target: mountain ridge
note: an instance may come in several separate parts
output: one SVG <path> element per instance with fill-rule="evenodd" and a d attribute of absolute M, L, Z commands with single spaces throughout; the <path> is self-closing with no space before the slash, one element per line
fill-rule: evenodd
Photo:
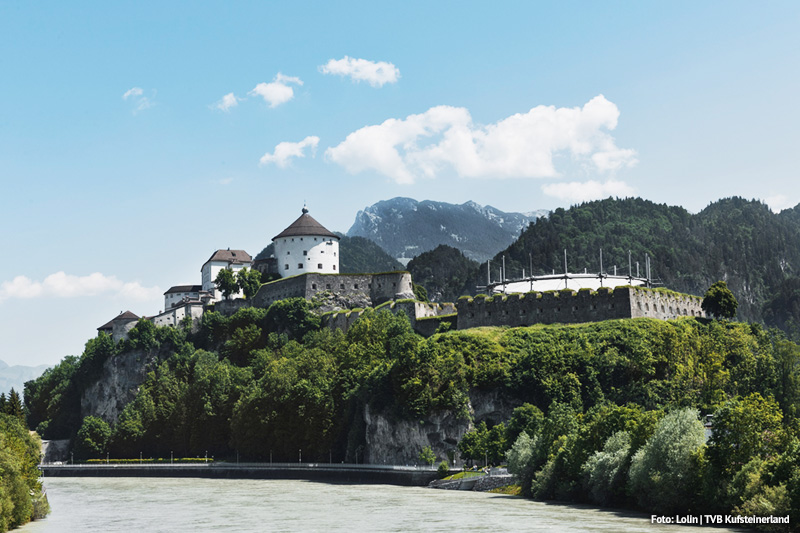
<path fill-rule="evenodd" d="M 405 197 L 396 197 L 388 200 L 382 200 L 358 212 L 353 224 L 346 234 L 351 237 L 355 236 L 367 238 L 378 244 L 392 256 L 405 264 L 413 257 L 442 245 L 458 248 L 466 257 L 478 261 L 484 261 L 501 249 L 513 243 L 523 229 L 538 218 L 547 214 L 546 209 L 524 213 L 505 212 L 491 206 L 484 206 L 472 201 L 459 204 L 428 200 L 419 201 Z"/>

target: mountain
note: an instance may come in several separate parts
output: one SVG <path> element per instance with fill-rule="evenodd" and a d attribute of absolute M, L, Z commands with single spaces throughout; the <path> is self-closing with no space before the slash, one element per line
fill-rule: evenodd
<path fill-rule="evenodd" d="M 569 271 L 599 272 L 599 250 L 603 250 L 605 272 L 611 272 L 615 264 L 620 274 L 627 273 L 629 249 L 634 261 L 639 261 L 644 275 L 645 253 L 651 257 L 651 277 L 658 279 L 669 289 L 702 296 L 711 284 L 724 279 L 739 301 L 738 319 L 759 322 L 763 321 L 763 307 L 786 279 L 800 276 L 800 206 L 776 214 L 759 201 L 733 197 L 712 203 L 699 213 L 693 215 L 681 207 L 655 203 L 638 198 L 600 200 L 554 211 L 546 218 L 540 218 L 530 225 L 512 245 L 495 256 L 498 261 L 504 255 L 509 276 L 533 265 L 533 272 L 539 274 L 563 271 L 563 250 L 567 250 Z M 473 287 L 483 280 L 482 272 L 477 269 L 472 282 Z"/>
<path fill-rule="evenodd" d="M 471 201 L 460 205 L 431 201 L 419 202 L 410 198 L 397 197 L 389 200 L 381 201 L 358 212 L 354 223 L 346 234 L 351 237 L 362 237 L 372 240 L 394 257 L 405 264 L 411 258 L 444 244 L 461 250 L 466 257 L 481 262 L 486 260 L 513 242 L 524 228 L 539 217 L 547 215 L 547 211 L 542 210 L 530 213 L 506 213 L 489 206 L 483 206 Z"/>
<path fill-rule="evenodd" d="M 33 367 L 17 365 L 10 366 L 0 359 L 0 392 L 7 393 L 13 388 L 22 395 L 25 382 L 38 378 L 50 365 L 41 365 Z"/>
<path fill-rule="evenodd" d="M 341 236 L 339 244 L 340 256 L 340 272 L 344 274 L 351 273 L 363 273 L 386 272 L 404 270 L 404 266 L 395 259 L 374 242 L 366 238 L 354 236 L 353 237 Z"/>
<path fill-rule="evenodd" d="M 463 294 L 469 294 L 474 286 L 470 286 L 469 282 L 474 275 L 475 269 L 479 267 L 478 263 L 465 257 L 462 252 L 455 248 L 445 245 L 440 245 L 434 249 L 423 253 L 410 260 L 407 267 L 415 283 L 423 286 L 426 290 L 430 299 L 436 302 L 454 302 Z"/>

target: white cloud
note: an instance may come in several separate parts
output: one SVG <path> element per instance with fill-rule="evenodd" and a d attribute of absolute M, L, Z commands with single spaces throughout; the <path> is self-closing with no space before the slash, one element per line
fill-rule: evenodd
<path fill-rule="evenodd" d="M 542 190 L 546 195 L 555 197 L 561 200 L 577 203 L 606 198 L 609 197 L 628 197 L 634 195 L 634 189 L 625 183 L 617 180 L 610 179 L 603 183 L 596 181 L 560 183 L 556 183 L 542 186 Z"/>
<path fill-rule="evenodd" d="M 351 133 L 342 143 L 325 151 L 326 157 L 352 173 L 374 170 L 400 183 L 412 183 L 419 177 L 434 177 L 442 170 L 452 168 L 460 177 L 500 178 L 523 177 L 530 178 L 555 177 L 559 175 L 553 158 L 563 153 L 569 153 L 574 160 L 590 164 L 595 170 L 610 171 L 636 164 L 635 150 L 618 148 L 607 131 L 616 128 L 619 115 L 618 107 L 600 94 L 582 107 L 558 108 L 551 106 L 538 106 L 523 114 L 516 114 L 486 126 L 474 125 L 468 109 L 448 106 L 433 107 L 421 114 L 411 115 L 403 119 L 390 119 L 378 125 L 367 126 Z"/>
<path fill-rule="evenodd" d="M 126 100 L 131 97 L 135 97 L 142 96 L 143 92 L 142 88 L 137 87 L 133 87 L 127 91 L 123 94 L 123 99 Z"/>
<path fill-rule="evenodd" d="M 293 88 L 287 84 L 296 84 L 302 86 L 303 82 L 300 78 L 287 76 L 279 73 L 271 83 L 260 83 L 253 89 L 248 94 L 262 97 L 267 104 L 272 108 L 276 107 L 287 102 L 293 98 L 294 94 Z"/>
<path fill-rule="evenodd" d="M 152 107 L 154 104 L 152 100 L 144 95 L 143 89 L 139 87 L 133 87 L 124 93 L 122 97 L 125 101 L 131 100 L 134 104 L 133 114 L 135 114 L 141 111 Z M 153 90 L 153 95 L 155 95 L 155 90 Z"/>
<path fill-rule="evenodd" d="M 267 153 L 260 158 L 260 165 L 265 165 L 270 163 L 274 163 L 281 168 L 285 168 L 290 162 L 291 158 L 301 158 L 305 157 L 305 149 L 310 146 L 312 157 L 315 153 L 319 142 L 319 137 L 315 136 L 308 136 L 301 141 L 296 143 L 290 142 L 282 142 L 275 146 L 273 154 Z"/>
<path fill-rule="evenodd" d="M 220 185 L 228 185 L 233 182 L 234 178 L 232 177 L 225 177 L 227 178 L 220 179 L 219 182 Z"/>
<path fill-rule="evenodd" d="M 783 194 L 778 194 L 767 197 L 763 200 L 770 208 L 773 212 L 778 213 L 784 209 L 793 207 L 797 204 L 790 200 L 789 197 Z"/>
<path fill-rule="evenodd" d="M 394 64 L 381 61 L 377 62 L 345 56 L 343 59 L 338 60 L 330 59 L 327 64 L 318 67 L 323 74 L 329 74 L 343 76 L 348 76 L 353 80 L 358 82 L 363 81 L 367 81 L 372 87 L 380 87 L 387 83 L 396 83 L 400 75 L 400 71 Z"/>
<path fill-rule="evenodd" d="M 225 95 L 218 101 L 212 107 L 226 112 L 232 108 L 237 106 L 239 101 L 241 101 L 241 98 L 236 97 L 233 92 L 232 92 Z"/>
<path fill-rule="evenodd" d="M 84 296 L 95 296 L 101 294 L 110 294 L 141 301 L 157 298 L 164 292 L 158 287 L 145 287 L 137 282 L 124 282 L 113 276 L 106 276 L 100 273 L 95 273 L 85 276 L 79 276 L 69 275 L 61 271 L 50 275 L 41 281 L 35 281 L 25 276 L 17 276 L 13 280 L 0 283 L 0 302 L 7 299 L 56 298 L 68 298 Z"/>

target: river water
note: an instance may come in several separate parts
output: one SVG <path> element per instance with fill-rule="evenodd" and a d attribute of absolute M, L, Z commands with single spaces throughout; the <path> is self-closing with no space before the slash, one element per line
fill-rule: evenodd
<path fill-rule="evenodd" d="M 285 480 L 243 480 L 148 478 L 48 478 L 45 484 L 52 511 L 47 519 L 26 525 L 20 531 L 24 533 L 97 531 L 108 532 L 197 532 L 212 531 L 239 532 L 306 532 L 439 531 L 451 533 L 457 531 L 542 531 L 557 532 L 580 531 L 629 533 L 651 531 L 692 533 L 705 530 L 717 533 L 734 530 L 652 525 L 648 516 L 568 505 L 556 505 L 496 494 L 381 485 L 354 485 Z"/>

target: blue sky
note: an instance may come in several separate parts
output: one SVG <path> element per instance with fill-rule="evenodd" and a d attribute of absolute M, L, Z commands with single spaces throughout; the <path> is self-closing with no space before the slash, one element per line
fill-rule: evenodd
<path fill-rule="evenodd" d="M 162 292 L 172 285 L 200 282 L 200 267 L 216 248 L 242 248 L 255 255 L 308 204 L 312 214 L 331 230 L 347 231 L 359 209 L 395 195 L 459 203 L 471 200 L 507 211 L 550 209 L 598 197 L 635 195 L 697 211 L 718 198 L 735 195 L 766 200 L 775 211 L 800 202 L 797 185 L 800 72 L 800 5 L 795 2 L 580 2 L 564 3 L 508 2 L 498 6 L 480 2 L 325 3 L 269 2 L 0 2 L 0 239 L 6 256 L 0 265 L 0 359 L 12 364 L 56 363 L 64 355 L 80 353 L 84 342 L 122 309 L 149 316 L 163 308 Z"/>

